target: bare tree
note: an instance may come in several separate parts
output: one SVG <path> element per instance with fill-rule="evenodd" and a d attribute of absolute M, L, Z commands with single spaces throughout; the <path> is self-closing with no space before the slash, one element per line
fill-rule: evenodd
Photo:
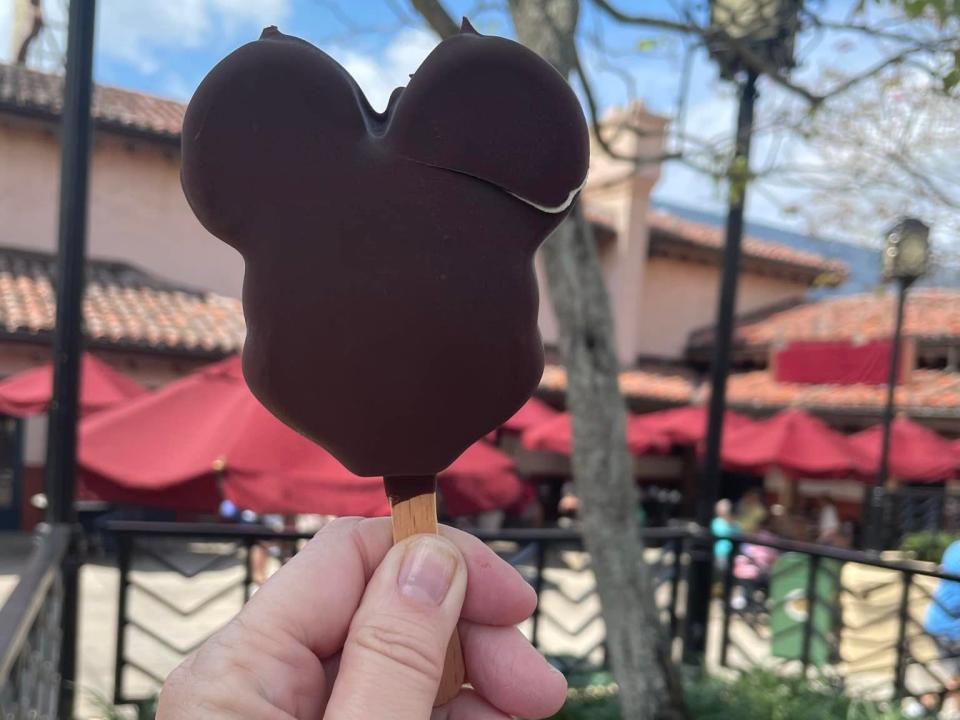
<path fill-rule="evenodd" d="M 591 558 L 603 610 L 609 656 L 619 687 L 623 716 L 643 720 L 682 715 L 682 691 L 665 642 L 653 599 L 653 588 L 643 556 L 636 510 L 638 499 L 625 437 L 626 407 L 618 385 L 619 371 L 611 310 L 592 231 L 578 202 L 569 218 L 551 235 L 542 250 L 548 284 L 560 331 L 560 349 L 567 374 L 567 405 L 573 416 L 573 476 L 582 505 L 583 535 Z M 550 62 L 566 78 L 578 64 L 575 41 L 579 10 L 578 0 L 508 0 L 518 39 Z M 438 0 L 418 0 L 415 4 L 442 37 L 454 24 Z"/>
<path fill-rule="evenodd" d="M 808 41 L 813 36 L 865 39 L 876 44 L 875 61 L 846 73 L 837 68 L 798 81 L 741 38 L 718 34 L 697 3 L 670 3 L 671 16 L 647 15 L 621 9 L 613 0 L 582 0 L 600 14 L 623 27 L 681 38 L 684 53 L 724 46 L 740 65 L 763 77 L 775 102 L 761 117 L 756 132 L 781 136 L 768 144 L 758 168 L 737 167 L 733 160 L 732 138 L 696 138 L 682 126 L 674 130 L 673 147 L 657 158 L 622 157 L 607 139 L 622 129 L 602 127 L 595 85 L 581 53 L 587 45 L 602 59 L 591 64 L 620 76 L 631 95 L 635 94 L 633 74 L 621 68 L 602 37 L 578 27 L 581 0 L 503 0 L 478 4 L 477 12 L 508 12 L 518 39 L 553 64 L 564 76 L 578 81 L 597 143 L 608 155 L 637 164 L 670 160 L 684 162 L 722 182 L 750 183 L 804 183 L 825 204 L 850 195 L 849 187 L 857 187 L 859 201 L 863 203 L 863 180 L 868 179 L 879 198 L 905 177 L 917 192 L 951 207 L 960 198 L 958 178 L 938 176 L 918 160 L 918 150 L 944 140 L 941 133 L 926 133 L 927 144 L 917 142 L 914 123 L 898 128 L 896 152 L 890 151 L 891 136 L 882 129 L 889 120 L 882 104 L 862 104 L 880 87 L 889 87 L 889 78 L 907 68 L 926 77 L 930 91 L 939 93 L 940 108 L 959 84 L 960 41 L 950 22 L 915 12 L 912 18 L 890 7 L 874 18 L 866 4 L 852 2 L 848 15 L 840 21 L 806 8 L 797 15 L 795 29 Z M 579 205 L 543 247 L 546 275 L 560 331 L 560 350 L 567 372 L 567 402 L 573 416 L 573 475 L 581 501 L 584 538 L 591 555 L 603 609 L 612 666 L 619 685 L 624 717 L 648 719 L 684 714 L 682 690 L 661 633 L 653 602 L 652 586 L 643 563 L 630 458 L 625 445 L 625 405 L 619 390 L 612 317 L 591 230 Z M 820 142 L 826 154 L 844 153 L 851 160 L 839 173 L 782 162 L 782 152 L 785 135 L 806 143 Z M 410 0 L 430 26 L 443 38 L 455 31 L 456 25 L 439 0 Z M 677 116 L 684 117 L 686 81 L 678 77 Z M 942 188 L 946 180 L 957 183 L 949 193 Z M 881 170 L 866 171 L 874 160 Z M 876 204 L 863 212 L 876 212 Z"/>

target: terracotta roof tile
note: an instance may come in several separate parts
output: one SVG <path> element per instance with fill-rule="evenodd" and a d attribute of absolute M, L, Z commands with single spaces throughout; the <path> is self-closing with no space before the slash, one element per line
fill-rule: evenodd
<path fill-rule="evenodd" d="M 836 281 L 842 280 L 846 273 L 846 266 L 841 262 L 816 254 L 798 250 L 784 244 L 759 239 L 747 236 L 743 240 L 742 251 L 745 258 L 776 263 L 786 266 L 815 273 L 835 276 Z M 654 209 L 648 215 L 651 241 L 678 242 L 686 243 L 700 248 L 720 252 L 724 246 L 724 230 L 720 227 L 688 220 Z"/>
<path fill-rule="evenodd" d="M 161 351 L 224 354 L 236 352 L 242 347 L 245 330 L 240 300 L 181 288 L 153 277 L 127 264 L 93 260 L 88 263 L 86 292 L 83 311 L 84 331 L 89 339 L 102 344 Z M 54 255 L 0 247 L 0 330 L 8 335 L 34 337 L 46 334 L 53 330 L 55 314 L 54 273 Z"/>
<path fill-rule="evenodd" d="M 813 410 L 841 412 L 846 411 L 878 413 L 885 402 L 885 385 L 818 385 L 776 382 L 768 370 L 732 374 L 728 379 L 727 400 L 731 407 L 741 409 L 774 410 L 786 407 L 801 407 Z M 897 406 L 910 414 L 960 416 L 960 372 L 917 370 L 912 373 L 908 382 L 896 390 Z M 709 398 L 709 384 L 698 385 L 687 377 L 640 370 L 630 370 L 620 373 L 620 387 L 627 398 L 680 404 L 704 402 Z M 562 366 L 547 364 L 540 385 L 541 390 L 564 391 L 566 387 L 566 373 Z"/>
<path fill-rule="evenodd" d="M 178 139 L 186 105 L 180 102 L 111 86 L 97 85 L 94 90 L 92 114 L 97 125 L 108 129 L 133 131 L 170 140 Z M 0 64 L 0 107 L 26 113 L 52 117 L 58 116 L 62 108 L 63 96 L 63 76 L 47 74 L 16 65 Z"/>
<path fill-rule="evenodd" d="M 631 370 L 620 373 L 620 388 L 626 396 L 637 399 L 648 399 L 668 402 L 685 403 L 690 402 L 693 398 L 694 384 L 687 378 L 680 375 L 671 375 L 639 370 Z M 566 371 L 561 365 L 546 365 L 540 385 L 543 390 L 562 391 L 566 389 Z"/>
<path fill-rule="evenodd" d="M 729 403 L 735 407 L 775 408 L 789 406 L 796 406 L 814 409 L 879 411 L 885 402 L 886 388 L 882 385 L 815 385 L 777 382 L 767 370 L 730 375 L 728 380 L 727 397 Z M 896 389 L 896 402 L 898 407 L 912 413 L 937 413 L 960 414 L 960 373 L 930 370 L 917 370 L 912 373 L 908 382 Z"/>
<path fill-rule="evenodd" d="M 736 331 L 737 342 L 749 346 L 768 346 L 796 340 L 864 340 L 889 337 L 893 329 L 895 296 L 892 292 L 884 295 L 864 294 L 826 299 L 801 305 L 770 314 L 760 319 L 739 324 Z M 904 332 L 907 336 L 932 339 L 939 338 L 960 337 L 960 289 L 914 289 L 909 295 L 905 309 Z M 694 332 L 689 343 L 694 346 L 709 345 L 711 330 Z"/>

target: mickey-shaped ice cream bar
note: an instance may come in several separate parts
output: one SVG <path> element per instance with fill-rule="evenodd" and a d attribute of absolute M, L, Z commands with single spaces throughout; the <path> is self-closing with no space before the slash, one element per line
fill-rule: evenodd
<path fill-rule="evenodd" d="M 348 72 L 314 45 L 271 28 L 221 61 L 202 82 L 187 108 L 182 135 L 182 184 L 192 208 L 206 229 L 241 252 L 246 266 L 243 297 L 248 333 L 243 355 L 245 377 L 256 396 L 282 420 L 324 446 L 359 475 L 421 476 L 440 472 L 467 447 L 517 411 L 536 386 L 543 368 L 533 256 L 537 247 L 565 216 L 586 177 L 589 137 L 579 102 L 563 78 L 537 55 L 511 40 L 480 35 L 465 22 L 459 34 L 440 43 L 403 88 L 395 90 L 384 113 L 374 111 Z"/>

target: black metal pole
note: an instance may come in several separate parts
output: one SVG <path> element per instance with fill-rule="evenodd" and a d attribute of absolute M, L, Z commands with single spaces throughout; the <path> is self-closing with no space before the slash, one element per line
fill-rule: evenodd
<path fill-rule="evenodd" d="M 728 660 L 730 640 L 730 629 L 733 610 L 732 600 L 735 587 L 734 565 L 741 548 L 740 543 L 735 541 L 728 557 L 728 563 L 724 573 L 723 590 L 723 622 L 721 634 L 720 667 L 728 667 Z M 747 589 L 743 587 L 742 591 L 746 593 Z"/>
<path fill-rule="evenodd" d="M 546 563 L 546 546 L 544 542 L 540 541 L 536 543 L 536 576 L 534 580 L 534 588 L 537 599 L 537 603 L 532 616 L 531 635 L 531 643 L 534 647 L 539 649 L 539 635 L 540 615 L 542 604 L 542 595 L 544 583 L 544 578 L 543 574 Z"/>
<path fill-rule="evenodd" d="M 77 521 L 74 507 L 77 409 L 81 344 L 81 314 L 83 298 L 90 140 L 95 0 L 70 0 L 66 71 L 64 83 L 61 134 L 61 158 L 58 251 L 56 286 L 57 307 L 53 346 L 54 383 L 49 415 L 45 477 L 48 522 L 73 525 Z M 72 718 L 75 688 L 79 557 L 79 532 L 75 533 L 62 567 L 64 590 L 61 630 L 59 717 Z"/>
<path fill-rule="evenodd" d="M 129 594 L 130 576 L 133 536 L 126 534 L 117 534 L 118 552 L 117 561 L 119 576 L 119 581 L 115 649 L 114 682 L 114 704 L 122 704 L 125 699 L 123 683 L 123 673 L 126 663 L 126 643 L 127 609 Z"/>
<path fill-rule="evenodd" d="M 819 601 L 817 582 L 821 556 L 812 554 L 808 559 L 807 577 L 805 595 L 807 603 L 807 611 L 803 629 L 801 648 L 801 664 L 805 678 L 811 661 L 812 641 L 814 635 Z"/>
<path fill-rule="evenodd" d="M 735 308 L 743 231 L 745 202 L 756 91 L 757 73 L 749 71 L 741 88 L 734 159 L 731 168 L 729 203 L 711 367 L 711 390 L 702 481 L 699 487 L 696 520 L 704 528 L 709 527 L 720 491 L 721 471 L 720 453 L 726 397 L 726 383 L 730 366 Z M 693 545 L 689 593 L 689 611 L 684 657 L 697 663 L 705 650 L 712 578 L 712 548 L 702 541 Z"/>
<path fill-rule="evenodd" d="M 896 651 L 896 658 L 894 688 L 894 698 L 899 699 L 905 695 L 906 689 L 906 672 L 910 660 L 907 633 L 910 620 L 909 610 L 910 594 L 913 576 L 911 572 L 904 572 L 901 578 L 903 582 L 898 610 L 898 631 Z"/>
<path fill-rule="evenodd" d="M 895 392 L 900 372 L 902 329 L 907 292 L 911 283 L 910 279 L 899 279 L 895 322 L 892 340 L 886 398 L 882 419 L 882 439 L 878 470 L 874 485 L 871 489 L 867 516 L 866 549 L 882 550 L 883 540 L 883 518 L 884 492 L 889 474 L 889 459 L 891 444 L 892 425 L 895 411 Z"/>

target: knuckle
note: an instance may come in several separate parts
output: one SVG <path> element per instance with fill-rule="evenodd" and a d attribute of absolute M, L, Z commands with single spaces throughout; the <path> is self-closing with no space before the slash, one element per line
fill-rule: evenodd
<path fill-rule="evenodd" d="M 385 618 L 357 627 L 354 633 L 354 642 L 361 651 L 377 656 L 393 667 L 404 670 L 413 678 L 425 682 L 436 683 L 442 675 L 444 652 L 435 640 L 433 632 L 414 623 L 396 618 Z"/>

